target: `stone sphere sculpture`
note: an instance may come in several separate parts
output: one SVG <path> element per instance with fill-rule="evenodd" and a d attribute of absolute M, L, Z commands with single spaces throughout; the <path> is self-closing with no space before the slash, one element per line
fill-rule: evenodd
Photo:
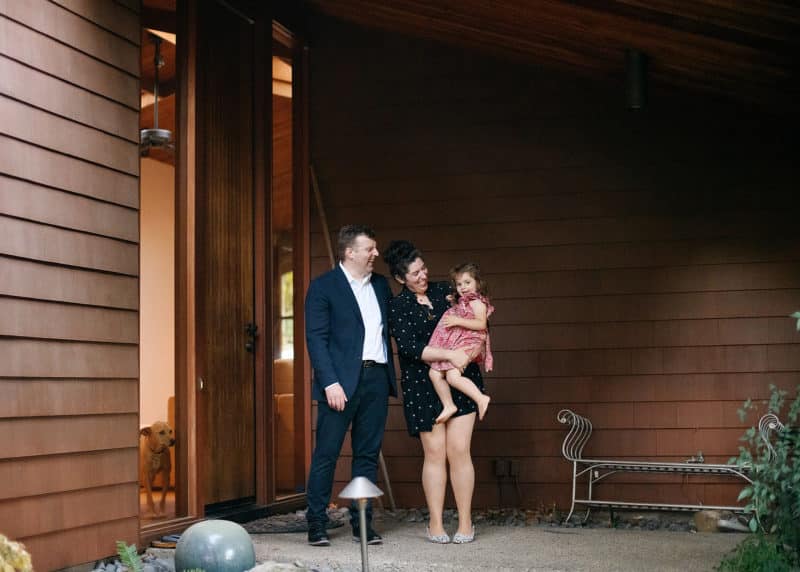
<path fill-rule="evenodd" d="M 182 533 L 176 546 L 175 557 L 175 572 L 182 572 L 186 570 L 201 569 L 207 572 L 242 572 L 255 567 L 255 552 L 250 536 L 242 526 L 233 522 L 224 520 L 208 520 L 192 525 Z"/>

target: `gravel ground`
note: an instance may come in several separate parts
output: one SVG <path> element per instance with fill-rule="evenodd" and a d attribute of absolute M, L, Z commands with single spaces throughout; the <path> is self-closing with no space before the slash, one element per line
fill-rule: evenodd
<path fill-rule="evenodd" d="M 563 513 L 515 509 L 475 511 L 476 541 L 465 545 L 436 545 L 426 541 L 424 535 L 427 511 L 421 508 L 391 512 L 376 511 L 375 527 L 384 537 L 384 545 L 368 547 L 369 568 L 374 572 L 517 571 L 674 571 L 678 572 L 711 571 L 746 535 L 735 533 L 695 533 L 690 513 L 615 513 L 613 517 L 606 512 L 595 513 L 585 524 L 562 523 Z M 330 514 L 336 526 L 329 530 L 331 547 L 312 547 L 307 545 L 303 512 L 273 516 L 244 526 L 263 533 L 250 534 L 255 546 L 257 565 L 253 572 L 315 571 L 320 572 L 355 572 L 361 570 L 360 545 L 353 541 L 345 509 L 335 509 Z M 146 572 L 174 572 L 174 550 L 150 548 L 143 557 Z M 124 572 L 119 562 L 108 561 L 95 565 L 96 572 Z M 445 511 L 446 529 L 452 533 L 457 525 L 456 511 Z"/>
<path fill-rule="evenodd" d="M 426 515 L 424 510 L 410 510 L 376 516 L 375 528 L 384 535 L 384 545 L 368 547 L 370 570 L 384 572 L 417 571 L 422 572 L 471 571 L 606 571 L 610 572 L 673 571 L 678 572 L 711 571 L 730 550 L 746 536 L 741 534 L 694 533 L 689 515 L 630 513 L 614 517 L 613 528 L 608 513 L 596 515 L 586 526 L 560 525 L 557 515 L 518 510 L 475 512 L 476 541 L 466 545 L 433 545 L 424 538 Z M 258 562 L 295 566 L 294 570 L 315 570 L 321 572 L 348 572 L 361 570 L 360 546 L 352 542 L 350 526 L 346 525 L 329 532 L 333 545 L 324 548 L 307 546 L 305 533 L 253 535 Z M 451 533 L 456 527 L 454 514 L 449 512 L 450 522 L 446 527 Z M 259 572 L 272 570 L 267 563 Z"/>

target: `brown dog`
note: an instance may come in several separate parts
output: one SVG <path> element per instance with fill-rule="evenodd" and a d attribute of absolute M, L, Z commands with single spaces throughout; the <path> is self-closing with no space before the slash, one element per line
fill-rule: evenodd
<path fill-rule="evenodd" d="M 142 475 L 142 482 L 146 491 L 148 508 L 153 514 L 158 515 L 164 512 L 167 492 L 170 484 L 171 464 L 171 456 L 170 449 L 175 443 L 172 429 L 167 422 L 157 421 L 150 426 L 141 429 L 139 434 L 145 438 L 140 440 L 140 464 Z M 153 501 L 152 490 L 155 478 L 159 473 L 162 477 L 162 492 L 158 511 Z"/>

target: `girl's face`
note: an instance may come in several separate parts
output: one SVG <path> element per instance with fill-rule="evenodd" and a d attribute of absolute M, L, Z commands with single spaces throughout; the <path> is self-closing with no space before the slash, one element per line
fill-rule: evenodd
<path fill-rule="evenodd" d="M 423 294 L 427 291 L 428 285 L 428 270 L 423 260 L 418 257 L 408 266 L 408 270 L 403 280 L 397 280 L 404 285 L 410 290 L 416 294 Z"/>
<path fill-rule="evenodd" d="M 460 296 L 463 296 L 468 293 L 473 293 L 477 292 L 477 282 L 473 276 L 468 271 L 456 276 L 455 282 L 456 288 Z"/>

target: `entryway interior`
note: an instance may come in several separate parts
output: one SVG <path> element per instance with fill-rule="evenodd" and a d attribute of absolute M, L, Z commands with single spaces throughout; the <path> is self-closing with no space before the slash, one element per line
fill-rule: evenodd
<path fill-rule="evenodd" d="M 174 146 L 176 97 L 176 35 L 170 31 L 142 28 L 142 76 L 140 129 L 165 129 L 171 134 L 169 142 L 143 143 L 141 148 L 140 177 L 140 430 L 150 427 L 157 421 L 167 422 L 173 430 L 178 446 L 182 442 L 176 432 L 175 405 L 175 154 Z M 140 450 L 146 451 L 140 461 L 140 517 L 143 524 L 156 520 L 176 519 L 176 447 L 171 447 L 171 469 L 169 483 L 163 483 L 161 476 L 156 478 L 153 493 L 155 507 L 148 506 L 143 482 L 149 454 L 145 436 L 140 435 Z M 167 489 L 165 510 L 161 511 L 158 505 L 164 485 Z"/>

